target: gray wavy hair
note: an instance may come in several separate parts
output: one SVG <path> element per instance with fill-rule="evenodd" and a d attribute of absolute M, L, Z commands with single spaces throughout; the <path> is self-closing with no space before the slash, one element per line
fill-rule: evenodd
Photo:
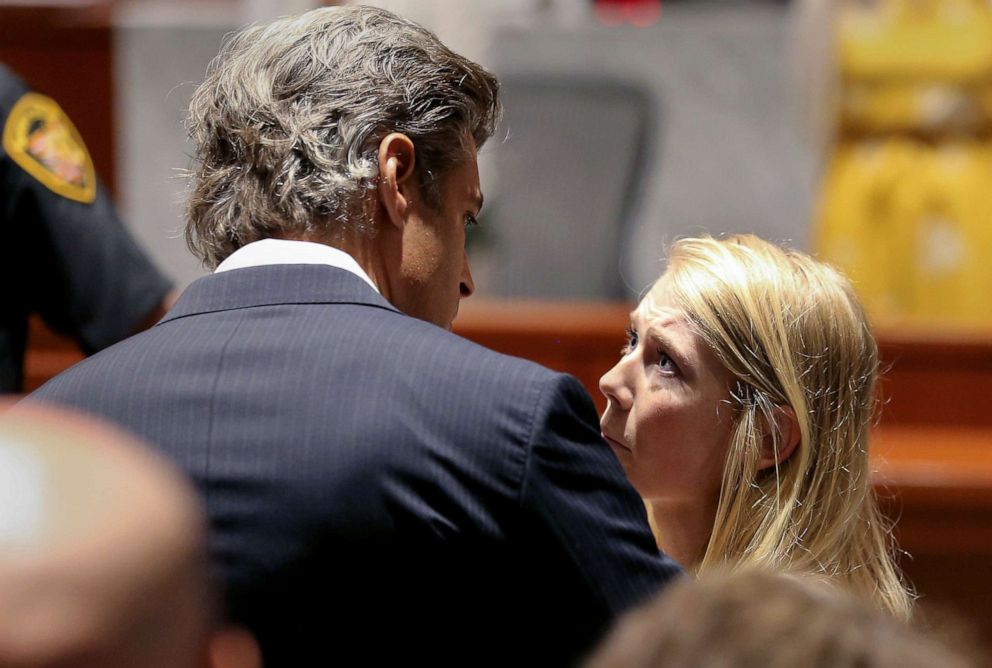
<path fill-rule="evenodd" d="M 247 243 L 268 237 L 322 238 L 348 227 L 374 235 L 371 192 L 378 181 L 378 143 L 390 132 L 403 132 L 414 142 L 423 197 L 430 206 L 439 205 L 440 184 L 448 170 L 468 158 L 471 140 L 479 149 L 494 132 L 501 115 L 498 80 L 482 67 L 452 52 L 425 28 L 382 9 L 356 6 L 323 8 L 245 30 L 228 39 L 207 70 L 206 80 L 194 91 L 187 128 L 195 147 L 185 237 L 190 249 L 210 268 Z"/>

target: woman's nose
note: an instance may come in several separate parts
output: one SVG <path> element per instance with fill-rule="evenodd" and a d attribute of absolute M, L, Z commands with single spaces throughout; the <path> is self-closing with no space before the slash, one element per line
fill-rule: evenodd
<path fill-rule="evenodd" d="M 620 360 L 615 366 L 602 376 L 599 382 L 599 386 L 600 390 L 610 403 L 615 405 L 617 409 L 624 411 L 629 410 L 632 404 L 633 395 L 625 380 L 624 367 L 624 360 Z"/>

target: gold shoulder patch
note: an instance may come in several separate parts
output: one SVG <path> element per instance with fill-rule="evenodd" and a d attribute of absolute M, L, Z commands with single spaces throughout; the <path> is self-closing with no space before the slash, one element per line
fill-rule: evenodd
<path fill-rule="evenodd" d="M 3 146 L 8 155 L 22 168 L 52 191 L 69 199 L 84 203 L 92 203 L 96 194 L 96 176 L 91 158 L 78 132 L 68 117 L 54 100 L 44 95 L 29 92 L 21 97 L 10 112 L 3 130 Z"/>

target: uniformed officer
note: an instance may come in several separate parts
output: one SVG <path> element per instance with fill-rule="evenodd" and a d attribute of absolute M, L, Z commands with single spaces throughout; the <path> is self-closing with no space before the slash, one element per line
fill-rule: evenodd
<path fill-rule="evenodd" d="M 75 127 L 54 100 L 31 90 L 11 72 L 0 64 L 0 125 L 3 131 L 0 152 L 0 224 L 4 233 L 0 250 L 0 281 L 4 296 L 0 302 L 0 393 L 21 391 L 28 315 L 38 312 L 52 329 L 73 336 L 85 353 L 91 354 L 154 322 L 170 300 L 171 282 L 154 266 L 127 231 L 95 175 L 93 163 Z"/>

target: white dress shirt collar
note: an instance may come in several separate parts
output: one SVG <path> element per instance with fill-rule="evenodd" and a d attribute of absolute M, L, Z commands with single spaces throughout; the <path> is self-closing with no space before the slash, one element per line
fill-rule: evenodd
<path fill-rule="evenodd" d="M 238 249 L 218 265 L 214 273 L 249 267 L 284 264 L 323 264 L 342 269 L 354 274 L 366 282 L 378 293 L 378 289 L 371 279 L 352 256 L 342 250 L 318 243 L 297 240 L 263 239 L 248 244 Z"/>

